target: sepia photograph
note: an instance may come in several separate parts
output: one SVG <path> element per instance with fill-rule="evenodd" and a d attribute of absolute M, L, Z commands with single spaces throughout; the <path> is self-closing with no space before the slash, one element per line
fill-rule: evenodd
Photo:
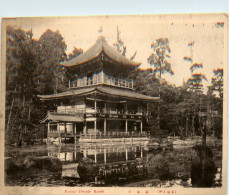
<path fill-rule="evenodd" d="M 1 128 L 3 132 L 4 184 L 6 194 L 24 194 L 23 189 L 58 189 L 56 194 L 111 194 L 121 192 L 125 194 L 185 194 L 180 189 L 189 189 L 194 194 L 200 194 L 200 190 L 207 190 L 208 194 L 226 194 L 227 136 L 227 110 L 228 18 L 227 14 L 165 14 L 159 15 L 82 16 L 72 17 L 24 17 L 2 19 L 1 41 L 2 47 L 1 94 L 3 107 Z"/>

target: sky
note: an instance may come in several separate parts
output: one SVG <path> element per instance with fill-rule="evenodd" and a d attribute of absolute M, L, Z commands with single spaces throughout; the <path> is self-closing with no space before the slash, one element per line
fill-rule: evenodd
<path fill-rule="evenodd" d="M 191 74 L 189 69 L 191 64 L 183 60 L 183 56 L 191 56 L 191 51 L 187 44 L 194 41 L 193 52 L 193 62 L 202 63 L 204 68 L 198 71 L 206 75 L 208 82 L 204 82 L 204 86 L 210 85 L 213 74 L 213 69 L 221 68 L 226 65 L 225 57 L 226 35 L 227 23 L 222 27 L 215 25 L 219 22 L 225 22 L 226 18 L 224 14 L 215 14 L 209 15 L 205 14 L 195 15 L 181 15 L 149 15 L 115 16 L 71 17 L 26 18 L 12 20 L 8 20 L 8 24 L 27 30 L 32 29 L 35 39 L 38 39 L 48 28 L 54 31 L 58 30 L 63 37 L 67 47 L 67 55 L 72 51 L 74 47 L 81 48 L 85 51 L 95 43 L 97 39 L 101 34 L 98 31 L 102 25 L 103 30 L 102 34 L 110 45 L 116 42 L 117 38 L 117 26 L 121 32 L 120 36 L 127 48 L 126 56 L 129 58 L 137 51 L 136 56 L 134 60 L 142 63 L 140 68 L 145 69 L 150 67 L 147 59 L 150 55 L 152 51 L 151 44 L 159 38 L 168 38 L 171 51 L 171 57 L 169 60 L 172 66 L 174 72 L 173 76 L 166 74 L 162 76 L 171 84 L 179 86 L 190 77 Z"/>

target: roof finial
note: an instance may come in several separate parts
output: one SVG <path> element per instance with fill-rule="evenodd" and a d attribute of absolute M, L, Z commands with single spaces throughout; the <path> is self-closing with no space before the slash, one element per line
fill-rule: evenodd
<path fill-rule="evenodd" d="M 102 35 L 103 29 L 103 27 L 101 25 L 98 31 L 98 33 Z"/>

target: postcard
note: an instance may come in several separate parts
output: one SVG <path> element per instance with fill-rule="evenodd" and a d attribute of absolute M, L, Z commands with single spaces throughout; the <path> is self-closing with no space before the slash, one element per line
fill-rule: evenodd
<path fill-rule="evenodd" d="M 2 18 L 1 57 L 1 142 L 1 186 L 0 194 L 90 194 L 126 194 L 130 195 L 165 194 L 226 194 L 227 162 L 227 113 L 228 95 L 227 91 L 228 37 L 228 14 L 167 14 L 161 15 L 86 16 L 66 17 L 38 17 Z"/>

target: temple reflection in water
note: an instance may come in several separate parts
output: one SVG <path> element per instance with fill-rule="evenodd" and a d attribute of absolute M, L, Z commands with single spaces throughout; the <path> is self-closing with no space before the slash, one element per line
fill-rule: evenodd
<path fill-rule="evenodd" d="M 76 147 L 71 151 L 66 152 L 62 152 L 60 147 L 58 152 L 49 152 L 49 156 L 54 156 L 59 158 L 62 163 L 62 177 L 78 178 L 82 178 L 86 175 L 90 176 L 94 176 L 94 178 L 87 177 L 87 180 L 93 181 L 97 181 L 99 184 L 98 180 L 101 179 L 109 180 L 109 179 L 113 180 L 111 176 L 117 179 L 121 180 L 125 180 L 128 175 L 132 177 L 143 175 L 144 162 L 147 161 L 147 152 L 148 148 L 143 145 L 120 145 L 116 146 L 98 145 L 93 146 L 92 145 L 88 146 L 82 146 Z M 84 172 L 81 176 L 79 166 L 85 167 Z M 89 162 L 83 164 L 81 163 L 86 160 Z"/>
<path fill-rule="evenodd" d="M 55 150 L 51 149 L 48 154 L 50 156 L 58 157 L 62 164 L 62 169 L 61 178 L 67 180 L 75 181 L 76 185 L 107 186 L 137 186 L 172 187 L 179 186 L 190 187 L 194 186 L 198 187 L 198 184 L 193 183 L 197 180 L 191 174 L 195 167 L 198 169 L 199 163 L 193 160 L 185 161 L 185 160 L 189 155 L 188 150 L 180 150 L 178 154 L 178 149 L 168 148 L 154 148 L 141 144 L 124 145 L 126 144 L 114 145 L 94 145 L 90 144 L 86 145 L 74 145 L 71 149 L 67 148 L 63 145 Z M 211 181 L 207 180 L 214 186 L 221 186 L 222 176 L 221 168 L 217 168 L 215 173 L 215 168 L 206 164 L 204 168 L 208 168 L 208 174 L 212 173 Z M 171 156 L 170 154 L 177 154 L 180 156 Z M 201 181 L 202 183 L 206 181 Z"/>

